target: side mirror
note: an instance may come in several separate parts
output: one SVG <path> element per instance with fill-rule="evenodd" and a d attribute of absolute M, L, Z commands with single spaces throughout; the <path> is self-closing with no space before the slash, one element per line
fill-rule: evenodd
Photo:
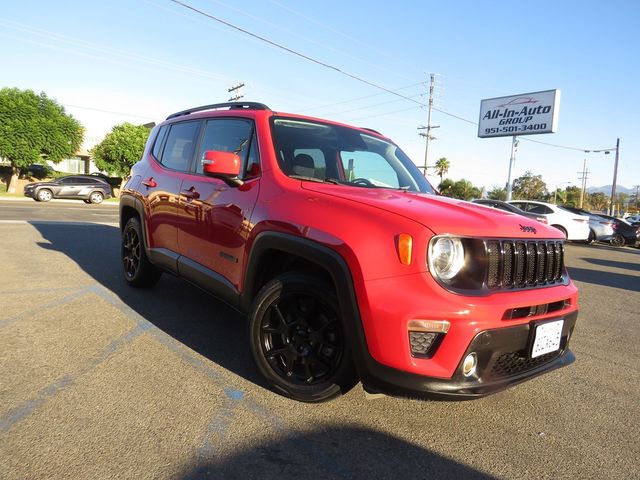
<path fill-rule="evenodd" d="M 244 183 L 237 177 L 240 173 L 241 161 L 237 153 L 211 150 L 205 152 L 202 162 L 203 168 L 203 172 L 205 175 L 221 179 L 231 186 L 238 186 Z"/>

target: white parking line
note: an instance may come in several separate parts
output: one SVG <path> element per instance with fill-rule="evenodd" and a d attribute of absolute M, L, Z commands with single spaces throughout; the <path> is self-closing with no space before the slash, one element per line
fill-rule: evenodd
<path fill-rule="evenodd" d="M 99 222 L 77 221 L 66 221 L 44 220 L 0 220 L 0 224 L 15 225 L 24 225 L 41 224 L 64 225 L 99 225 L 119 227 L 119 223 L 115 222 Z"/>

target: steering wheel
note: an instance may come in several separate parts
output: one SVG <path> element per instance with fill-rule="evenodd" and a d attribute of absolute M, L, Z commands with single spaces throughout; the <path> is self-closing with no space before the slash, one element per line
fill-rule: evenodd
<path fill-rule="evenodd" d="M 369 187 L 374 187 L 375 185 L 369 180 L 365 178 L 357 178 L 355 179 L 350 181 L 350 183 L 358 185 L 361 185 Z"/>

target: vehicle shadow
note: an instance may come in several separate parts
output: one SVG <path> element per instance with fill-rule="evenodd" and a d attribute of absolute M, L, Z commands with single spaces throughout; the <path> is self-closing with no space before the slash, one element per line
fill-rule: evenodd
<path fill-rule="evenodd" d="M 570 278 L 575 281 L 590 283 L 596 285 L 605 286 L 623 289 L 635 292 L 640 292 L 640 282 L 637 275 L 629 275 L 605 271 L 588 269 L 575 267 L 568 267 Z"/>
<path fill-rule="evenodd" d="M 629 262 L 622 262 L 610 260 L 597 259 L 593 258 L 582 258 L 584 261 L 600 266 L 610 267 L 631 270 L 640 271 L 640 262 L 633 263 Z"/>
<path fill-rule="evenodd" d="M 186 346 L 226 369 L 262 387 L 267 386 L 255 369 L 248 346 L 247 324 L 245 317 L 230 307 L 192 285 L 168 274 L 163 275 L 159 283 L 151 289 L 137 289 L 129 287 L 122 278 L 120 258 L 120 232 L 117 227 L 97 224 L 53 224 L 34 222 L 33 225 L 47 241 L 39 244 L 42 248 L 59 252 L 70 258 L 98 283 L 114 293 L 128 306 L 147 320 Z"/>
<path fill-rule="evenodd" d="M 235 479 L 259 478 L 280 480 L 284 478 L 317 479 L 337 478 L 342 479 L 392 479 L 396 478 L 419 479 L 458 479 L 487 480 L 493 477 L 429 451 L 388 435 L 370 429 L 338 426 L 327 426 L 262 444 L 253 445 L 232 455 L 218 460 L 203 459 L 179 476 L 184 480 Z"/>

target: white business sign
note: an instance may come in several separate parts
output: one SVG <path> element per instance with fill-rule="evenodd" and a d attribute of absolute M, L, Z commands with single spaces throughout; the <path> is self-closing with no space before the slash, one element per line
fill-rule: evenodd
<path fill-rule="evenodd" d="M 556 132 L 559 111 L 560 91 L 558 89 L 481 100 L 478 136 L 482 138 L 521 135 L 552 133 Z"/>

